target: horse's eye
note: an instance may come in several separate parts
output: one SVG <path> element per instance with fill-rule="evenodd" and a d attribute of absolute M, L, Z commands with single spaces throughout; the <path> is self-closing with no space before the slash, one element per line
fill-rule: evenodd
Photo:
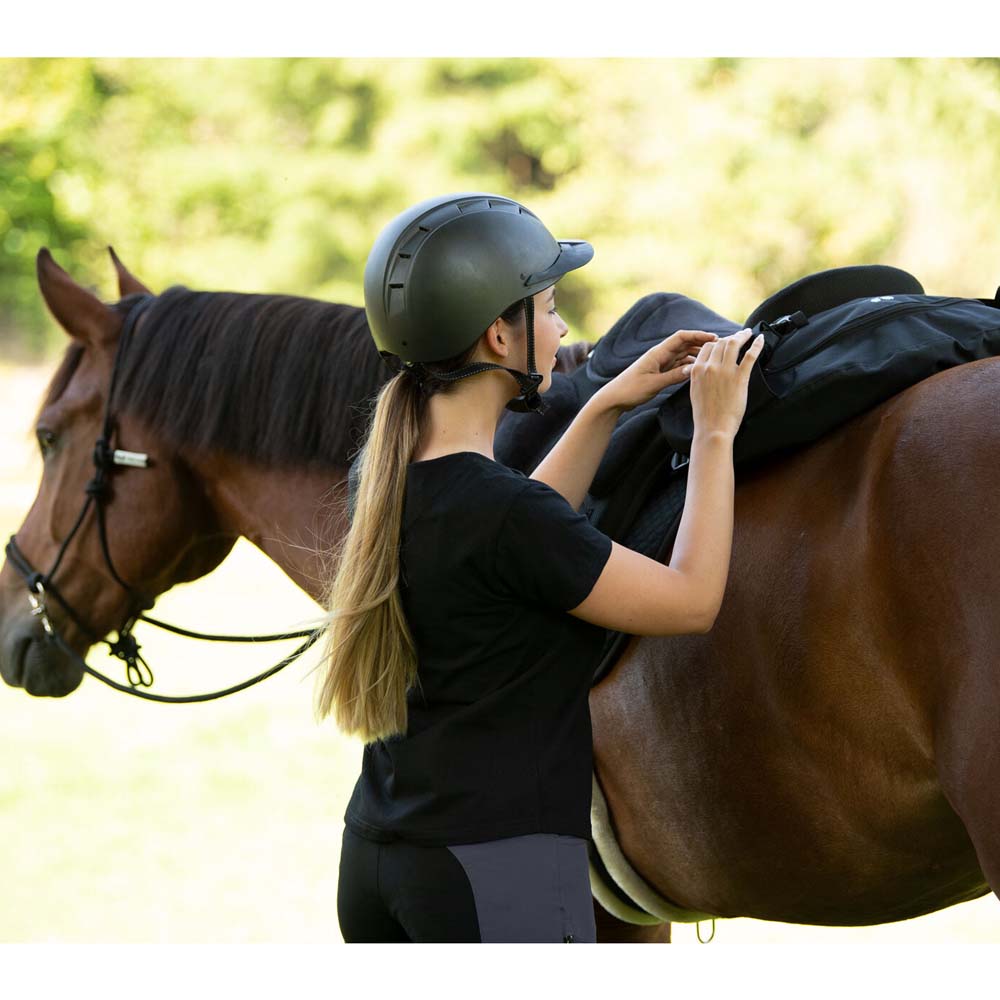
<path fill-rule="evenodd" d="M 39 428 L 36 433 L 40 448 L 43 455 L 54 446 L 56 438 L 54 432 L 43 428 Z"/>

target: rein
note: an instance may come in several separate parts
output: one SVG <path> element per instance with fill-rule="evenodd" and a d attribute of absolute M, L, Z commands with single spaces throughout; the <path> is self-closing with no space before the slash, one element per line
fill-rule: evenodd
<path fill-rule="evenodd" d="M 40 619 L 47 640 L 57 646 L 83 670 L 116 690 L 149 700 L 170 703 L 185 703 L 207 701 L 240 691 L 278 672 L 305 652 L 321 635 L 321 629 L 252 636 L 235 636 L 200 633 L 164 622 L 143 613 L 155 605 L 155 597 L 143 593 L 123 580 L 112 563 L 107 538 L 105 516 L 111 477 L 118 466 L 148 468 L 148 454 L 111 448 L 110 441 L 116 427 L 112 413 L 114 391 L 125 348 L 142 314 L 154 301 L 155 295 L 145 294 L 128 309 L 115 354 L 101 432 L 93 452 L 95 475 L 85 488 L 86 498 L 75 523 L 61 545 L 51 569 L 44 574 L 36 570 L 21 550 L 13 533 L 5 548 L 7 558 L 25 581 L 33 615 Z M 139 652 L 140 646 L 131 631 L 139 620 L 186 637 L 221 642 L 266 642 L 305 637 L 306 641 L 287 657 L 255 677 L 226 689 L 202 695 L 182 696 L 157 695 L 137 689 L 151 687 L 154 680 L 152 670 Z M 128 594 L 128 612 L 115 640 L 109 641 L 89 627 L 65 599 L 54 583 L 55 574 L 70 543 L 80 527 L 92 502 L 95 507 L 100 543 L 106 565 L 114 579 Z M 92 639 L 92 644 L 104 642 L 112 654 L 125 662 L 128 686 L 118 683 L 92 668 L 66 642 L 52 624 L 46 602 L 49 596 L 54 597 L 79 628 Z"/>

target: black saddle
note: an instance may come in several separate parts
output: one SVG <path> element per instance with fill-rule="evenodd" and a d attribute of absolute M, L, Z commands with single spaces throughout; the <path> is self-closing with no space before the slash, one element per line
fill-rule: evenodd
<path fill-rule="evenodd" d="M 679 329 L 701 329 L 729 337 L 746 326 L 765 336 L 765 347 L 750 376 L 746 414 L 733 446 L 737 474 L 750 463 L 804 445 L 905 388 L 948 367 L 1000 354 L 1000 293 L 990 300 L 925 295 L 917 278 L 895 267 L 873 265 L 837 268 L 804 277 L 765 300 L 742 326 L 697 301 L 676 293 L 653 293 L 638 300 L 597 343 L 584 364 L 568 375 L 556 371 L 541 414 L 505 413 L 494 443 L 496 458 L 529 474 L 560 437 L 586 400 L 655 344 Z M 635 548 L 634 526 L 640 522 L 656 477 L 668 478 L 684 469 L 694 433 L 688 381 L 673 385 L 620 417 L 583 506 L 597 525 L 612 537 Z M 648 555 L 658 548 L 665 527 L 653 524 L 637 546 Z"/>

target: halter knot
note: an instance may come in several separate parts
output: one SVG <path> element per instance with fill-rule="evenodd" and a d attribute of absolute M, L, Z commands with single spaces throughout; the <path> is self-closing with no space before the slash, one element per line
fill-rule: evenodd
<path fill-rule="evenodd" d="M 95 467 L 99 470 L 106 472 L 111 470 L 113 466 L 113 453 L 106 438 L 102 436 L 96 440 L 93 452 L 93 460 Z"/>
<path fill-rule="evenodd" d="M 129 684 L 134 688 L 152 686 L 154 680 L 152 672 L 147 663 L 139 653 L 140 645 L 129 630 L 119 633 L 118 638 L 112 642 L 107 642 L 111 654 L 123 660 L 126 664 L 126 674 Z"/>
<path fill-rule="evenodd" d="M 107 498 L 110 485 L 105 475 L 103 470 L 99 470 L 97 474 L 89 481 L 85 487 L 85 493 L 99 500 L 103 500 Z"/>

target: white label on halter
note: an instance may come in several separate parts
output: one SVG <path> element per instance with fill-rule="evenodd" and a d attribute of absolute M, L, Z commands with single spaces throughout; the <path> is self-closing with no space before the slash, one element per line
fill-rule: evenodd
<path fill-rule="evenodd" d="M 144 468 L 148 467 L 148 454 L 116 449 L 113 454 L 113 462 L 116 464 Z"/>

